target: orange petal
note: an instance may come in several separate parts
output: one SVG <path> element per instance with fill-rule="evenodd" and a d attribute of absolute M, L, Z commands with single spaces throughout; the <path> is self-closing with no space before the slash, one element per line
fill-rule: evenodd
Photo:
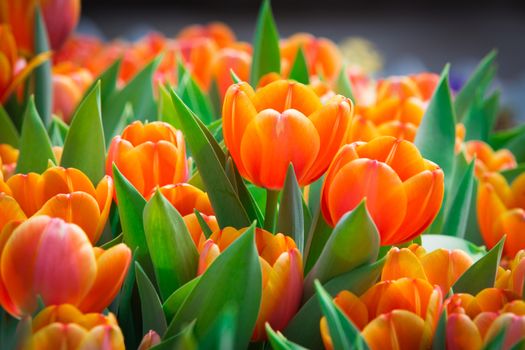
<path fill-rule="evenodd" d="M 73 168 L 52 167 L 46 170 L 42 175 L 42 191 L 43 195 L 41 205 L 42 205 L 49 199 L 57 194 L 65 194 L 77 191 L 84 192 L 96 199 L 96 191 L 93 185 L 87 176 L 80 170 Z"/>
<path fill-rule="evenodd" d="M 294 109 L 307 116 L 310 115 L 322 107 L 320 100 L 311 87 L 294 81 L 278 80 L 267 85 L 257 90 L 253 99 L 253 104 L 258 112 L 268 109 L 272 109 L 282 113 L 289 109 Z"/>
<path fill-rule="evenodd" d="M 53 323 L 36 332 L 31 338 L 31 341 L 34 346 L 40 350 L 69 349 L 77 349 L 79 345 L 87 334 L 88 333 L 85 329 L 78 325 L 73 323 L 66 324 L 64 323 Z"/>
<path fill-rule="evenodd" d="M 494 229 L 494 225 L 498 219 L 506 210 L 505 206 L 495 190 L 492 184 L 484 181 L 480 181 L 477 196 L 477 214 L 478 222 L 482 236 L 489 249 L 493 247 L 498 242 L 501 237 Z"/>
<path fill-rule="evenodd" d="M 504 249 L 507 256 L 514 257 L 518 252 L 518 251 L 525 248 L 525 237 L 523 233 L 525 232 L 525 210 L 520 208 L 518 209 L 513 209 L 505 212 L 499 216 L 493 228 L 494 234 L 499 237 L 507 235 Z"/>
<path fill-rule="evenodd" d="M 365 327 L 368 322 L 368 311 L 365 304 L 358 297 L 352 293 L 348 291 L 341 291 L 334 299 L 335 304 L 338 305 L 345 314 L 352 322 L 357 328 L 361 330 Z"/>
<path fill-rule="evenodd" d="M 0 233 L 5 225 L 13 221 L 21 221 L 26 219 L 26 216 L 15 199 L 8 195 L 4 193 L 0 193 Z"/>
<path fill-rule="evenodd" d="M 509 207 L 516 208 L 521 208 L 525 210 L 525 172 L 516 178 L 512 183 L 511 188 L 512 198 L 509 202 Z"/>
<path fill-rule="evenodd" d="M 417 130 L 417 126 L 411 123 L 399 121 L 400 120 L 392 120 L 394 121 L 389 121 L 381 124 L 377 127 L 377 131 L 379 135 L 386 136 L 390 136 L 412 142 L 414 141 Z"/>
<path fill-rule="evenodd" d="M 480 333 L 472 320 L 467 316 L 463 314 L 453 314 L 448 317 L 446 329 L 446 337 L 447 349 L 452 350 L 477 350 L 482 348 L 483 342 Z"/>
<path fill-rule="evenodd" d="M 404 277 L 415 278 L 419 278 L 425 280 L 427 279 L 426 273 L 420 260 L 413 252 L 406 248 L 401 249 L 394 247 L 390 249 L 387 255 L 386 261 L 382 271 L 381 281 L 396 280 Z"/>
<path fill-rule="evenodd" d="M 517 316 L 510 313 L 506 313 L 499 316 L 492 324 L 488 330 L 486 336 L 485 341 L 488 342 L 498 335 L 502 328 L 506 328 L 505 338 L 502 349 L 510 349 L 513 345 L 522 340 L 525 333 L 525 316 Z"/>
<path fill-rule="evenodd" d="M 194 213 L 194 209 L 206 215 L 214 215 L 213 209 L 210 202 L 207 193 L 189 184 L 183 183 L 179 183 L 177 184 L 172 184 L 161 187 L 159 190 L 179 212 L 182 217 Z M 152 190 L 150 197 L 155 193 Z"/>
<path fill-rule="evenodd" d="M 102 325 L 92 328 L 84 338 L 81 344 L 79 345 L 78 350 L 102 349 L 105 350 L 125 350 L 124 339 L 121 331 L 118 327 L 107 325 Z"/>
<path fill-rule="evenodd" d="M 349 143 L 357 141 L 369 141 L 379 136 L 377 129 L 374 123 L 360 115 L 355 115 L 352 121 L 350 131 L 347 136 L 346 142 Z"/>
<path fill-rule="evenodd" d="M 11 190 L 11 195 L 18 203 L 26 215 L 27 216 L 32 216 L 41 206 L 40 192 L 41 186 L 41 176 L 35 173 L 30 173 L 28 174 L 17 174 L 8 179 L 6 184 Z"/>
<path fill-rule="evenodd" d="M 206 269 L 210 266 L 220 253 L 219 247 L 210 238 L 199 248 L 200 253 L 199 257 L 198 270 L 197 275 L 200 275 L 204 273 Z"/>
<path fill-rule="evenodd" d="M 439 285 L 444 295 L 447 294 L 450 288 L 456 281 L 472 264 L 472 259 L 464 252 L 460 250 L 454 250 L 438 249 L 421 257 L 420 259 L 425 271 L 427 278 L 430 283 Z"/>

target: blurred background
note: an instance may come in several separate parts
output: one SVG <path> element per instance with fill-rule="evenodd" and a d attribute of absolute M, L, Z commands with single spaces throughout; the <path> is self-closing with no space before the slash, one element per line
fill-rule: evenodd
<path fill-rule="evenodd" d="M 309 32 L 317 36 L 327 37 L 339 44 L 379 76 L 413 73 L 425 70 L 440 72 L 446 62 L 451 62 L 451 85 L 460 85 L 483 56 L 493 49 L 497 49 L 499 68 L 496 88 L 502 89 L 502 104 L 516 120 L 525 121 L 525 0 L 478 1 L 474 3 L 448 0 L 415 0 L 393 1 L 375 0 L 361 1 L 313 0 L 273 0 L 272 7 L 280 35 L 285 37 L 297 32 Z M 238 0 L 215 1 L 209 0 L 176 1 L 154 0 L 115 0 L 111 1 L 85 0 L 82 4 L 82 18 L 78 31 L 83 33 L 96 34 L 108 40 L 118 38 L 136 40 L 152 29 L 173 37 L 186 25 L 222 21 L 231 26 L 240 40 L 252 41 L 255 24 L 260 1 Z"/>

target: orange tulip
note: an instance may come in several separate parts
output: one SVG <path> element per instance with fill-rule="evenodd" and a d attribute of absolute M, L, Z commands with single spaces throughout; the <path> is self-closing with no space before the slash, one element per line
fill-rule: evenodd
<path fill-rule="evenodd" d="M 170 49 L 176 64 L 176 58 L 180 56 L 189 72 L 191 72 L 192 76 L 199 85 L 201 89 L 207 91 L 210 85 L 213 72 L 212 62 L 218 51 L 218 47 L 213 40 L 205 38 L 200 38 L 196 39 L 180 39 L 173 43 Z M 177 67 L 175 63 L 171 68 Z M 178 77 L 179 80 L 182 77 Z"/>
<path fill-rule="evenodd" d="M 18 157 L 19 151 L 13 147 L 7 144 L 0 144 L 0 180 L 6 180 L 14 174 Z M 1 192 L 1 187 L 0 190 Z"/>
<path fill-rule="evenodd" d="M 7 25 L 0 24 L 0 103 L 3 104 L 11 95 L 15 90 L 28 76 L 32 70 L 49 58 L 50 53 L 43 53 L 38 55 L 28 62 L 23 59 L 18 57 L 18 47 L 10 27 Z M 2 11 L 3 1 L 0 5 L 0 11 Z"/>
<path fill-rule="evenodd" d="M 92 243 L 96 243 L 100 237 L 107 220 L 112 200 L 113 184 L 111 178 L 105 176 L 95 188 L 87 176 L 79 170 L 72 168 L 53 167 L 48 169 L 41 175 L 34 173 L 14 175 L 5 182 L 0 181 L 0 207 L 5 214 L 4 218 L 0 217 L 0 229 L 10 221 L 23 219 L 36 215 L 47 215 L 59 218 L 78 225 L 85 231 Z"/>
<path fill-rule="evenodd" d="M 325 38 L 318 38 L 306 33 L 299 33 L 281 41 L 280 46 L 280 50 L 283 63 L 283 67 L 285 72 L 284 76 L 288 76 L 288 71 L 295 60 L 298 50 L 302 47 L 305 57 L 310 75 L 314 75 L 322 77 L 329 81 L 334 80 L 340 72 L 342 65 L 342 59 L 338 48 L 333 42 Z"/>
<path fill-rule="evenodd" d="M 353 110 L 352 101 L 340 95 L 335 96 L 323 106 L 314 91 L 308 86 L 293 81 L 277 80 L 254 92 L 248 84 L 244 82 L 230 86 L 225 97 L 223 108 L 223 130 L 225 142 L 242 176 L 259 186 L 275 190 L 282 188 L 288 166 L 292 162 L 300 186 L 307 185 L 320 177 L 324 172 L 343 141 L 347 128 L 351 121 Z"/>
<path fill-rule="evenodd" d="M 500 268 L 497 275 L 496 280 L 495 287 L 504 289 L 509 290 L 520 296 L 523 295 L 525 278 L 525 250 L 521 250 L 516 253 L 514 259 L 510 263 L 509 269 L 507 270 Z"/>
<path fill-rule="evenodd" d="M 88 62 L 91 60 L 103 49 L 104 45 L 100 38 L 96 37 L 97 36 L 81 35 L 76 34 L 71 36 L 59 50 L 55 52 L 53 58 L 54 64 L 69 63 L 89 69 Z"/>
<path fill-rule="evenodd" d="M 525 248 L 525 238 L 522 233 L 525 229 L 525 174 L 522 174 L 516 178 L 510 187 L 502 175 L 498 173 L 486 173 L 480 178 L 477 195 L 477 212 L 478 222 L 482 236 L 488 248 L 492 248 L 504 235 L 507 235 L 504 250 L 509 257 L 514 257 L 519 250 Z"/>
<path fill-rule="evenodd" d="M 114 137 L 109 148 L 106 166 L 107 175 L 112 175 L 112 165 L 115 164 L 123 175 L 130 181 L 145 198 L 157 187 L 186 181 L 188 177 L 188 168 L 183 133 L 164 122 L 155 122 L 144 124 L 140 121 L 136 121 L 126 127 L 120 136 Z"/>
<path fill-rule="evenodd" d="M 247 81 L 249 79 L 251 63 L 252 60 L 251 53 L 246 51 L 227 47 L 228 48 L 221 49 L 215 56 L 212 63 L 212 71 L 213 77 L 217 83 L 221 99 L 223 100 L 227 90 L 233 83 L 230 71 L 234 71 L 237 76 L 243 81 Z"/>
<path fill-rule="evenodd" d="M 143 337 L 143 338 L 138 348 L 138 350 L 148 350 L 161 342 L 161 338 L 160 337 L 155 331 L 151 330 Z"/>
<path fill-rule="evenodd" d="M 109 305 L 119 291 L 127 272 L 131 258 L 131 251 L 125 244 L 119 244 L 107 250 L 92 246 L 88 237 L 78 225 L 66 223 L 62 219 L 45 216 L 35 216 L 19 225 L 13 224 L 7 226 L 2 232 L 0 242 L 0 302 L 3 308 L 15 317 L 32 314 L 38 306 L 38 298 L 41 297 L 45 305 L 56 305 L 66 303 L 71 303 L 83 311 L 91 311 L 100 312 Z"/>
<path fill-rule="evenodd" d="M 414 81 L 418 88 L 420 94 L 423 100 L 426 101 L 430 100 L 439 82 L 440 77 L 438 74 L 425 72 L 409 76 L 411 80 Z"/>
<path fill-rule="evenodd" d="M 475 167 L 475 173 L 478 178 L 487 172 L 498 172 L 503 170 L 515 168 L 517 164 L 515 157 L 509 150 L 505 149 L 494 151 L 489 145 L 482 141 L 476 140 L 465 142 L 465 153 L 467 161 L 471 161 L 476 156 Z"/>
<path fill-rule="evenodd" d="M 444 193 L 443 171 L 435 164 L 422 158 L 415 145 L 407 141 L 385 136 L 376 138 L 367 143 L 355 143 L 343 146 L 338 152 L 328 170 L 323 184 L 321 196 L 321 206 L 323 215 L 329 224 L 334 226 L 344 214 L 353 209 L 366 197 L 367 208 L 379 231 L 382 245 L 390 245 L 408 241 L 416 237 L 430 225 L 440 209 Z"/>
<path fill-rule="evenodd" d="M 236 38 L 233 32 L 226 24 L 218 22 L 214 22 L 204 26 L 202 25 L 192 25 L 184 28 L 178 35 L 178 39 L 182 39 L 193 40 L 200 39 L 204 38 L 213 40 L 218 47 L 221 48 L 228 46 L 235 42 Z"/>
<path fill-rule="evenodd" d="M 264 230 L 256 228 L 255 236 L 262 272 L 262 295 L 261 304 L 252 340 L 257 341 L 266 339 L 265 325 L 267 321 L 275 331 L 283 330 L 299 308 L 302 295 L 303 276 L 302 257 L 294 242 L 291 238 L 279 233 L 274 235 Z M 201 275 L 214 259 L 235 240 L 246 231 L 246 229 L 238 230 L 228 227 L 212 233 L 209 239 L 199 245 L 200 254 L 198 271 Z"/>
<path fill-rule="evenodd" d="M 5 23 L 9 24 L 13 30 L 17 42 L 21 50 L 28 55 L 33 51 L 34 21 L 35 10 L 37 5 L 41 6 L 42 11 L 51 47 L 54 51 L 60 48 L 77 25 L 80 14 L 80 0 L 4 0 L 0 8 L 0 20 Z"/>
<path fill-rule="evenodd" d="M 466 293 L 461 293 L 455 294 L 445 300 L 444 304 L 449 314 L 458 313 L 463 313 L 474 319 L 479 315 L 486 312 L 498 313 L 505 309 L 520 309 L 519 303 L 524 303 L 519 296 L 515 294 L 511 291 L 498 288 L 487 288 L 484 289 L 474 296 Z M 519 302 L 517 304 L 509 305 L 515 302 Z"/>
<path fill-rule="evenodd" d="M 188 229 L 196 246 L 201 242 L 206 240 L 194 210 L 197 210 L 210 228 L 212 232 L 220 229 L 207 194 L 199 189 L 189 184 L 183 183 L 162 186 L 158 189 L 164 196 L 177 210 L 183 218 Z M 149 200 L 154 195 L 156 190 L 155 189 L 150 193 Z"/>
<path fill-rule="evenodd" d="M 438 249 L 428 253 L 421 247 L 416 245 L 412 245 L 408 248 L 393 248 L 388 252 L 386 261 L 382 271 L 381 281 L 394 280 L 405 277 L 425 279 L 432 285 L 438 285 L 441 289 L 443 295 L 447 294 L 451 287 L 457 280 L 472 264 L 472 259 L 464 252 L 458 249 L 454 250 Z"/>
<path fill-rule="evenodd" d="M 112 350 L 125 349 L 123 336 L 116 319 L 114 315 L 110 313 L 106 316 L 102 314 L 94 313 L 90 313 L 84 314 L 71 304 L 61 304 L 63 305 L 49 306 L 39 312 L 33 321 L 32 332 L 22 350 L 29 350 L 36 349 L 43 350 L 66 349 L 70 350 L 91 349 L 103 349 Z"/>

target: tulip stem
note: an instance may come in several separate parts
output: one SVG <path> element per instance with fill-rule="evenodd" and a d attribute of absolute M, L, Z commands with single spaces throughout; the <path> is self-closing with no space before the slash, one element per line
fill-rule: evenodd
<path fill-rule="evenodd" d="M 280 191 L 273 190 L 267 189 L 266 206 L 264 224 L 264 229 L 270 232 L 274 233 L 275 220 L 277 209 L 279 195 Z"/>

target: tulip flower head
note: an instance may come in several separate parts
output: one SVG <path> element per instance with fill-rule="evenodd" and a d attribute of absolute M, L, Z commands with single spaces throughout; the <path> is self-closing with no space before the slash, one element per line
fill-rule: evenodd
<path fill-rule="evenodd" d="M 258 186 L 274 190 L 282 189 L 289 164 L 293 164 L 298 181 L 301 186 L 307 185 L 319 178 L 324 172 L 343 141 L 353 113 L 353 105 L 350 100 L 340 95 L 335 96 L 323 106 L 319 98 L 310 87 L 293 81 L 277 80 L 255 91 L 248 84 L 243 82 L 230 86 L 225 97 L 223 108 L 223 130 L 225 142 L 241 175 Z"/>
<path fill-rule="evenodd" d="M 366 197 L 367 208 L 379 231 L 382 245 L 390 245 L 408 241 L 419 235 L 430 225 L 440 209 L 444 193 L 444 172 L 435 164 L 423 158 L 414 144 L 407 141 L 385 136 L 376 138 L 368 143 L 358 142 L 343 146 L 338 152 L 328 170 L 323 184 L 321 196 L 321 205 L 323 216 L 330 225 L 334 226 L 345 213 L 352 210 Z"/>
<path fill-rule="evenodd" d="M 127 272 L 131 259 L 131 251 L 125 244 L 119 244 L 107 250 L 92 246 L 88 237 L 80 227 L 74 224 L 67 223 L 61 219 L 44 216 L 35 216 L 20 224 L 13 223 L 4 228 L 0 237 L 0 302 L 3 308 L 15 317 L 32 314 L 37 308 L 39 296 L 45 305 L 73 304 L 83 311 L 100 312 L 109 305 L 119 291 Z"/>
<path fill-rule="evenodd" d="M 474 140 L 465 143 L 465 153 L 467 161 L 471 161 L 475 156 L 475 173 L 478 178 L 487 172 L 498 172 L 504 170 L 516 168 L 517 164 L 515 157 L 508 149 L 502 149 L 495 151 L 486 143 L 482 141 Z"/>
<path fill-rule="evenodd" d="M 185 28 L 178 34 L 177 39 L 183 39 L 192 40 L 205 38 L 213 40 L 219 48 L 222 48 L 230 45 L 235 42 L 236 38 L 233 32 L 226 24 L 218 22 L 214 22 L 207 25 L 192 25 Z"/>
<path fill-rule="evenodd" d="M 294 242 L 291 238 L 280 233 L 274 235 L 264 230 L 257 228 L 255 234 L 256 243 L 262 272 L 262 295 L 261 304 L 252 340 L 257 341 L 266 339 L 265 322 L 269 323 L 273 329 L 278 330 L 284 329 L 298 309 L 301 301 L 303 280 L 302 257 Z M 209 239 L 199 245 L 200 254 L 198 271 L 201 275 L 214 259 L 247 229 L 238 230 L 228 227 L 212 233 Z"/>

